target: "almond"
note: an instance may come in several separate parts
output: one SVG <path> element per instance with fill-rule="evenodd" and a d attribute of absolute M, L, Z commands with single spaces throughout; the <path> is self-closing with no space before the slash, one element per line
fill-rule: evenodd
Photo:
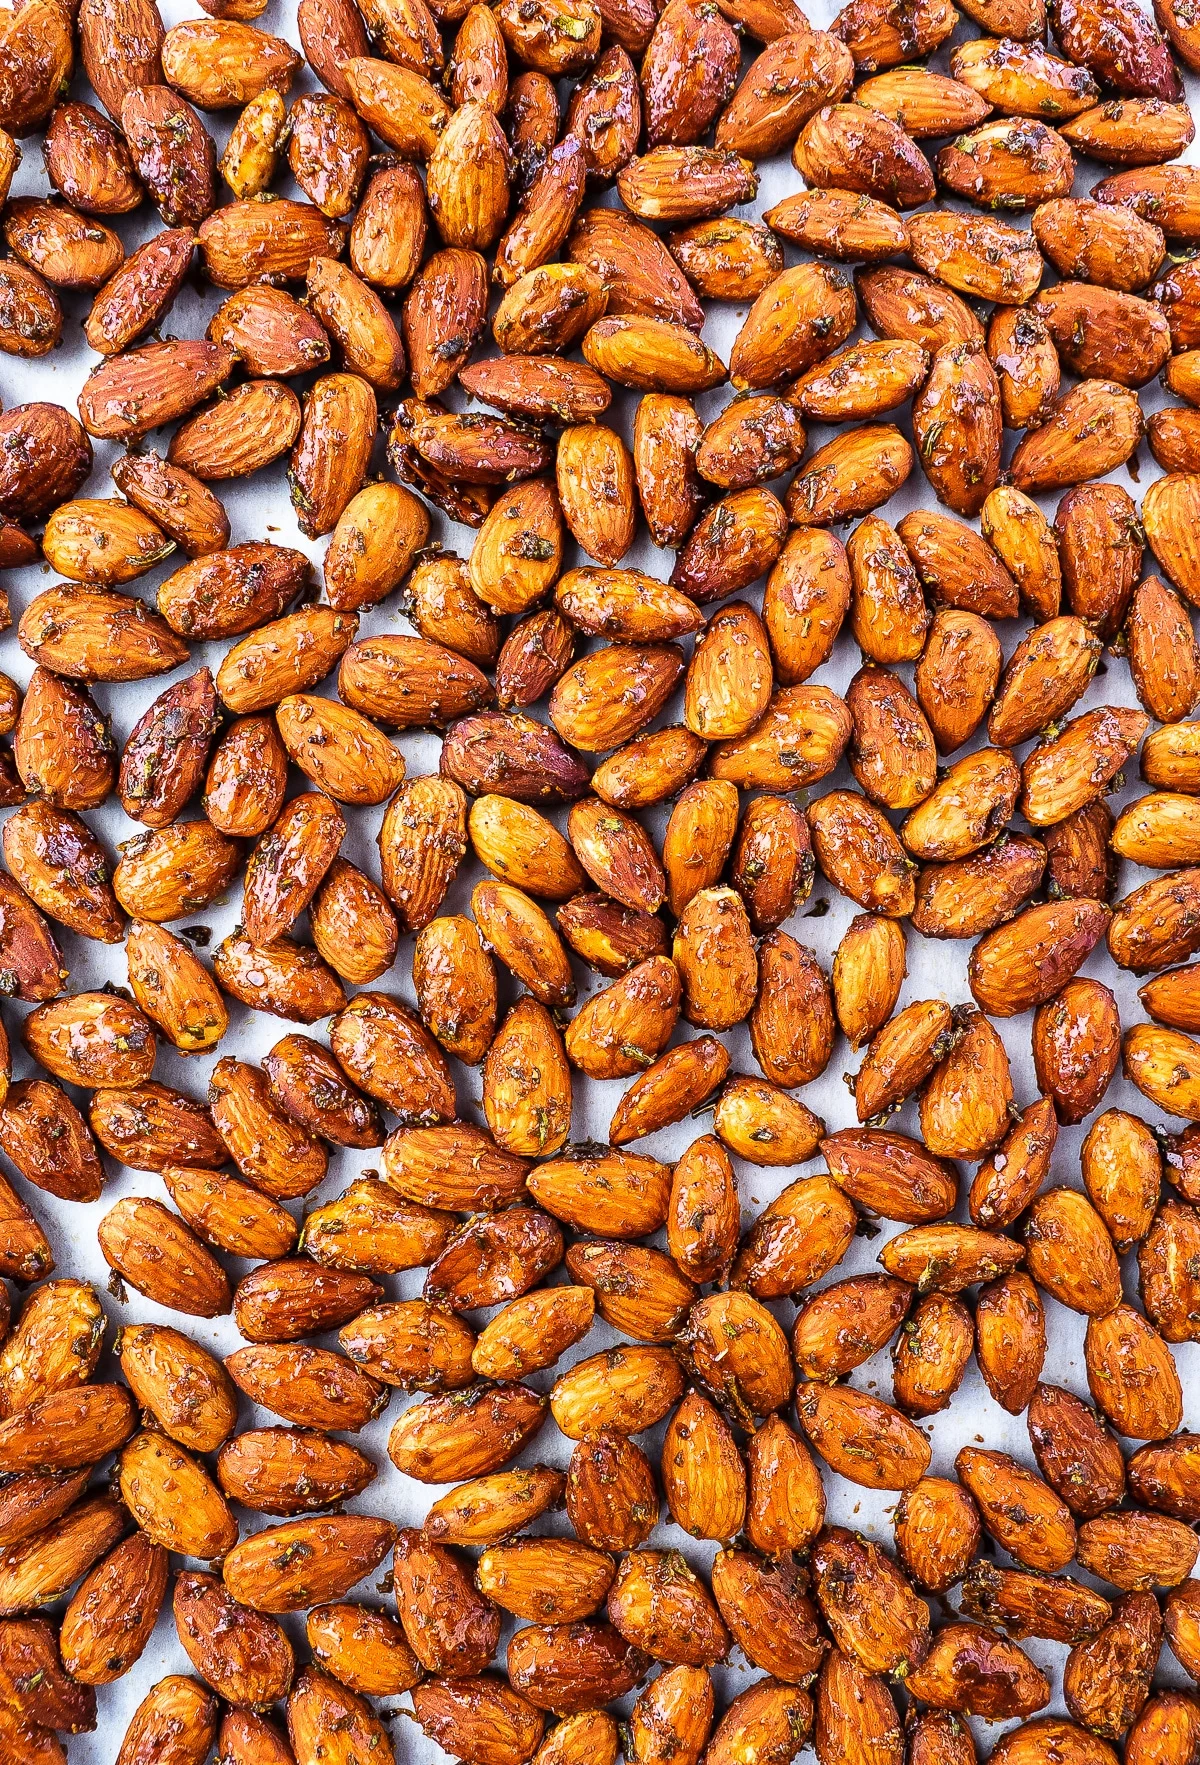
<path fill-rule="evenodd" d="M 1139 712 L 1106 706 L 1072 720 L 1057 737 L 1043 743 L 1026 761 L 1022 769 L 1023 783 L 1021 809 L 1035 826 L 1054 823 L 1098 798 L 1142 739 L 1149 721 Z"/>
<path fill-rule="evenodd" d="M 570 1714 L 625 1695 L 644 1673 L 647 1657 L 609 1625 L 585 1623 L 567 1626 L 526 1626 L 509 1643 L 507 1662 L 510 1679 L 518 1691 L 539 1707 L 544 1706 Z"/>
<path fill-rule="evenodd" d="M 751 607 L 736 604 L 715 613 L 697 640 L 687 672 L 684 715 L 687 726 L 704 739 L 734 738 L 748 732 L 767 708 L 773 680 L 766 631 Z"/>
<path fill-rule="evenodd" d="M 1100 661 L 1101 641 L 1080 618 L 1065 616 L 1048 620 L 1023 639 L 1008 662 L 988 718 L 989 737 L 1001 747 L 1015 747 L 1047 725 L 1058 722 L 1084 692 Z"/>
<path fill-rule="evenodd" d="M 575 1540 L 530 1538 L 491 1546 L 480 1556 L 478 1573 L 481 1592 L 508 1611 L 524 1618 L 571 1622 L 590 1616 L 602 1603 L 614 1575 L 611 1557 Z"/>
<path fill-rule="evenodd" d="M 592 775 L 592 786 L 600 798 L 615 808 L 635 810 L 661 802 L 678 794 L 695 775 L 707 754 L 707 745 L 684 725 L 674 725 L 632 739 L 610 755 Z"/>
<path fill-rule="evenodd" d="M 506 1016 L 488 1053 L 484 1067 L 483 1104 L 489 1128 L 503 1150 L 524 1159 L 558 1151 L 565 1143 L 569 1134 L 572 1101 L 570 1072 L 561 1038 L 546 1008 L 531 999 L 519 1001 Z"/>
<path fill-rule="evenodd" d="M 556 479 L 563 520 L 582 549 L 604 566 L 616 565 L 632 543 L 636 521 L 632 459 L 617 433 L 600 424 L 572 426 L 560 434 L 556 456 Z"/>
<path fill-rule="evenodd" d="M 873 1757 L 890 1762 L 899 1761 L 905 1741 L 893 1699 L 883 1679 L 866 1673 L 855 1661 L 832 1648 L 823 1660 L 816 1700 L 815 1743 L 824 1757 L 833 1758 L 848 1745 L 863 1744 L 869 1746 Z"/>
<path fill-rule="evenodd" d="M 636 152 L 641 130 L 642 112 L 641 91 L 631 54 L 643 51 L 656 22 L 650 7 L 631 6 L 622 9 L 626 42 L 613 42 L 578 84 L 571 97 L 567 118 L 568 131 L 580 146 L 587 171 L 597 177 L 613 178 Z M 520 159 L 521 144 L 515 143 Z"/>
<path fill-rule="evenodd" d="M 853 1235 L 856 1215 L 837 1185 L 820 1176 L 792 1183 L 768 1206 L 747 1238 L 731 1274 L 736 1287 L 747 1287 L 761 1298 L 774 1298 L 809 1285 L 841 1260 Z"/>
<path fill-rule="evenodd" d="M 746 1476 L 730 1427 L 707 1399 L 694 1392 L 689 1394 L 670 1422 L 664 1441 L 663 1470 L 668 1506 L 675 1522 L 692 1536 L 728 1540 L 740 1532 L 746 1511 Z M 631 1577 L 619 1583 L 626 1615 L 631 1605 Z M 707 1624 L 698 1625 L 712 1637 L 711 1615 L 706 1614 Z M 653 1572 L 647 1578 L 651 1585 L 655 1577 Z"/>
<path fill-rule="evenodd" d="M 6 1617 L 37 1609 L 66 1595 L 71 1586 L 119 1541 L 128 1527 L 126 1514 L 114 1497 L 100 1495 L 81 1500 L 65 1514 L 8 1549 L 0 1563 L 0 1609 Z"/>
<path fill-rule="evenodd" d="M 1196 936 L 1193 926 L 1193 891 L 1200 877 L 1193 867 L 1155 879 L 1141 886 L 1116 905 L 1108 932 L 1108 950 L 1118 965 L 1140 973 L 1169 966 L 1192 955 Z"/>
<path fill-rule="evenodd" d="M 169 460 L 206 482 L 249 475 L 288 451 L 296 440 L 302 419 L 299 402 L 292 390 L 272 380 L 244 382 L 217 405 L 190 417 L 173 436 L 168 451 Z"/>
<path fill-rule="evenodd" d="M 793 163 L 811 186 L 845 189 L 878 199 L 902 210 L 920 207 L 934 194 L 933 174 L 923 153 L 900 126 L 882 113 L 860 106 L 833 103 L 818 111 L 805 125 L 793 150 Z"/>
<path fill-rule="evenodd" d="M 665 319 L 633 315 L 603 317 L 592 324 L 581 343 L 586 362 L 610 380 L 639 391 L 693 395 L 725 382 L 727 368 L 713 352 L 682 325 Z"/>
<path fill-rule="evenodd" d="M 704 429 L 689 399 L 675 395 L 648 393 L 639 400 L 634 422 L 633 439 L 634 468 L 639 497 L 651 535 L 657 545 L 679 544 L 686 536 L 699 512 L 700 496 L 697 481 L 696 457 Z"/>
<path fill-rule="evenodd" d="M 7 819 L 3 835 L 4 857 L 17 883 L 37 908 L 81 935 L 112 943 L 121 940 L 123 919 L 109 880 L 109 862 L 97 840 L 74 813 L 52 809 L 48 804 L 34 802 L 22 806 Z M 36 961 L 37 945 L 27 924 L 21 941 L 27 946 L 21 953 L 24 961 Z M 47 981 L 52 957 L 48 949 L 45 955 Z M 62 975 L 53 992 L 60 990 Z"/>
<path fill-rule="evenodd" d="M 252 199 L 267 190 L 277 170 L 280 149 L 283 143 L 286 108 L 281 94 L 274 87 L 266 87 L 246 104 L 234 125 L 217 169 L 239 200 Z"/>
<path fill-rule="evenodd" d="M 873 1488 L 908 1489 L 920 1480 L 929 1464 L 929 1446 L 918 1429 L 895 1409 L 873 1396 L 845 1387 L 807 1383 L 800 1388 L 797 1405 L 800 1422 L 814 1450 L 836 1471 L 858 1485 Z"/>
<path fill-rule="evenodd" d="M 1033 215 L 1033 231 L 1041 248 L 1062 275 L 1132 294 L 1145 287 L 1162 264 L 1165 244 L 1160 230 L 1131 211 L 1081 199 L 1065 198 L 1043 204 Z"/>
<path fill-rule="evenodd" d="M 1007 426 L 1024 430 L 1044 425 L 1051 415 L 1061 382 L 1061 364 L 1043 318 L 1031 307 L 1000 307 L 995 310 L 987 334 L 987 351 L 999 384 L 1002 413 Z M 999 494 L 999 487 L 988 499 Z"/>
<path fill-rule="evenodd" d="M 349 102 L 337 94 L 304 94 L 294 102 L 289 117 L 288 162 L 298 185 L 322 215 L 336 222 L 351 212 L 366 173 L 370 150 L 370 136 Z"/>
<path fill-rule="evenodd" d="M 110 731 L 87 691 L 38 666 L 29 681 L 17 719 L 13 753 L 16 769 L 27 790 L 38 794 L 56 808 L 80 810 L 98 806 L 111 792 L 115 775 L 115 753 Z"/>
<path fill-rule="evenodd" d="M 990 1393 L 1003 1408 L 1016 1415 L 1026 1408 L 1033 1396 L 1042 1369 L 1046 1348 L 1046 1329 L 1044 1309 L 1035 1286 L 1025 1273 L 1017 1270 L 985 1284 L 976 1306 L 976 1358 Z"/>
<path fill-rule="evenodd" d="M 776 691 L 763 718 L 748 735 L 721 743 L 711 761 L 712 774 L 746 789 L 754 788 L 787 792 L 804 787 L 832 771 L 849 740 L 851 719 L 842 700 L 822 686 L 796 686 Z"/>
<path fill-rule="evenodd" d="M 960 297 L 933 279 L 917 271 L 886 265 L 857 272 L 856 287 L 870 325 L 880 337 L 914 342 L 932 353 L 938 349 L 983 338 L 983 330 L 974 313 Z"/>
<path fill-rule="evenodd" d="M 306 1630 L 315 1659 L 354 1692 L 378 1696 L 398 1695 L 416 1685 L 420 1669 L 399 1625 L 380 1611 L 349 1603 L 334 1603 L 315 1608 L 308 1616 Z"/>
<path fill-rule="evenodd" d="M 1102 484 L 1070 490 L 1060 503 L 1055 518 L 1064 584 L 1071 610 L 1083 619 L 1093 619 L 1102 637 L 1109 637 L 1122 625 L 1141 567 L 1145 539 L 1131 497 L 1117 485 Z M 1108 561 L 1103 569 L 1096 562 L 1102 550 Z"/>
<path fill-rule="evenodd" d="M 541 1711 L 502 1681 L 483 1676 L 460 1683 L 451 1679 L 429 1680 L 414 1689 L 414 1714 L 423 1731 L 438 1744 L 465 1755 L 476 1755 L 482 1743 L 502 1765 L 521 1765 L 535 1753 L 541 1738 L 545 1719 Z"/>
<path fill-rule="evenodd" d="M 204 669 L 169 688 L 157 698 L 132 731 L 122 753 L 118 787 L 125 813 L 152 828 L 163 828 L 173 821 L 198 789 L 217 724 L 216 698 L 210 673 Z"/>
<path fill-rule="evenodd" d="M 594 1300 L 590 1287 L 558 1285 L 533 1292 L 506 1304 L 482 1330 L 471 1352 L 471 1365 L 476 1374 L 483 1378 L 505 1379 L 555 1364 L 565 1351 L 589 1332 L 594 1316 Z"/>
<path fill-rule="evenodd" d="M 1082 382 L 1057 400 L 1045 424 L 1028 432 L 1011 460 L 1012 481 L 1018 489 L 1032 495 L 1053 491 L 1099 477 L 1121 465 L 1133 454 L 1144 428 L 1138 400 L 1125 389 L 1097 379 Z"/>
<path fill-rule="evenodd" d="M 312 388 L 304 408 L 302 424 L 292 453 L 289 480 L 292 499 L 302 531 L 311 537 L 330 531 L 361 487 L 373 446 L 377 414 L 373 388 L 360 374 L 344 373 L 323 376 Z"/>
<path fill-rule="evenodd" d="M 736 389 L 767 387 L 804 371 L 828 355 L 852 332 L 857 311 L 853 291 L 839 271 L 814 263 L 785 271 L 757 298 L 738 335 L 730 359 L 730 375 Z"/>
<path fill-rule="evenodd" d="M 158 608 L 172 630 L 198 640 L 236 636 L 278 616 L 308 582 L 312 567 L 304 554 L 266 542 L 251 542 L 199 559 L 174 572 L 158 589 Z"/>
<path fill-rule="evenodd" d="M 1075 1645 L 1064 1669 L 1064 1698 L 1071 1714 L 1101 1736 L 1118 1739 L 1130 1725 L 1148 1696 L 1153 1657 L 1161 1648 L 1162 1624 L 1158 1606 L 1151 1594 L 1126 1594 L 1115 1606 L 1112 1620 L 1092 1640 Z"/>
<path fill-rule="evenodd" d="M 357 1581 L 377 1567 L 394 1541 L 395 1529 L 389 1522 L 364 1515 L 343 1514 L 287 1521 L 246 1538 L 230 1552 L 223 1565 L 223 1576 L 230 1595 L 257 1611 L 278 1614 L 343 1596 Z"/>
<path fill-rule="evenodd" d="M 692 1280 L 703 1281 L 727 1266 L 737 1245 L 738 1227 L 737 1191 L 731 1163 L 723 1145 L 712 1136 L 703 1136 L 694 1142 L 676 1163 L 671 1180 L 667 1220 L 667 1242 L 674 1261 Z"/>
<path fill-rule="evenodd" d="M 201 1757 L 216 1741 L 218 1706 L 213 1695 L 195 1680 L 177 1675 L 171 1675 L 158 1681 L 141 1701 L 126 1732 L 118 1756 L 118 1765 L 136 1765 L 139 1756 L 172 1746 L 184 1757 Z"/>
<path fill-rule="evenodd" d="M 1114 818 L 1101 800 L 1082 808 L 1047 830 L 1044 837 L 1051 883 L 1062 896 L 1086 896 L 1105 901 L 1111 899 L 1115 878 L 1115 865 L 1109 842 Z"/>
<path fill-rule="evenodd" d="M 410 1406 L 390 1432 L 388 1454 L 400 1470 L 422 1482 L 447 1482 L 458 1476 L 472 1477 L 501 1469 L 538 1432 L 547 1417 L 547 1399 L 518 1383 L 501 1383 L 428 1399 Z"/>
<path fill-rule="evenodd" d="M 80 1583 L 64 1612 L 60 1641 L 63 1663 L 73 1678 L 87 1685 L 107 1684 L 122 1676 L 141 1657 L 155 1625 L 168 1587 L 168 1553 L 139 1531 L 115 1547 Z"/>
<path fill-rule="evenodd" d="M 343 1357 L 325 1350 L 288 1344 L 244 1347 L 228 1357 L 225 1368 L 237 1386 L 255 1401 L 300 1425 L 357 1431 L 386 1405 L 387 1391 Z"/>
<path fill-rule="evenodd" d="M 1185 106 L 1156 99 L 1111 99 L 1064 124 L 1062 132 L 1072 146 L 1106 164 L 1118 166 L 1153 166 L 1177 156 L 1193 137 L 1192 119 Z"/>
<path fill-rule="evenodd" d="M 329 359 L 329 341 L 322 327 L 291 295 L 268 284 L 253 284 L 227 298 L 209 323 L 211 339 L 235 350 L 250 374 L 260 376 L 284 376 L 320 366 Z"/>
<path fill-rule="evenodd" d="M 211 137 L 193 108 L 166 85 L 145 84 L 126 91 L 120 107 L 120 122 L 136 169 L 168 228 L 199 225 L 215 206 L 215 148 Z"/>
<path fill-rule="evenodd" d="M 73 65 L 72 37 L 69 17 L 39 4 L 23 19 L 11 18 L 4 30 L 5 54 L 11 68 L 0 90 L 0 120 L 5 128 L 23 136 L 44 123 L 60 93 L 60 87 L 69 80 Z M 81 26 L 81 47 L 90 79 L 88 31 Z"/>
<path fill-rule="evenodd" d="M 623 1434 L 610 1429 L 581 1439 L 573 1449 L 566 1487 L 566 1509 L 576 1534 L 597 1548 L 614 1550 L 634 1548 L 645 1541 L 658 1518 L 659 1496 L 652 1468 L 642 1451 Z"/>
<path fill-rule="evenodd" d="M 36 272 L 9 260 L 0 275 L 0 345 L 5 353 L 26 358 L 37 358 L 56 348 L 62 337 L 62 311 L 56 296 Z"/>

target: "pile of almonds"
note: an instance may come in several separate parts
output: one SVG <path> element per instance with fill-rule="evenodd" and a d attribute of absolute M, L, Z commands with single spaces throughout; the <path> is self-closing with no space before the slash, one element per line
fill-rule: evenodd
<path fill-rule="evenodd" d="M 1 1275 L 0 1432 L 0 1761 L 58 1765 L 144 1651 L 166 1602 L 193 1673 L 157 1681 L 105 1758 L 126 1764 L 364 1765 L 393 1759 L 401 1711 L 463 1765 L 790 1765 L 810 1739 L 820 1765 L 975 1765 L 973 1718 L 1004 1722 L 999 1765 L 1152 1765 L 1200 1759 L 1200 1692 L 1153 1689 L 1162 1644 L 1200 1682 L 1200 1434 L 1187 1433 L 1173 1345 L 1200 1341 L 1200 961 L 1200 646 L 1200 168 L 1174 163 L 1194 136 L 1176 60 L 1200 72 L 1200 15 L 1185 1 L 1061 0 L 1031 0 L 961 0 L 977 38 L 947 0 L 849 0 L 825 32 L 781 0 L 299 0 L 298 38 L 317 88 L 288 99 L 302 55 L 254 23 L 266 0 L 201 0 L 208 16 L 166 28 L 152 0 L 13 0 L 0 13 L 0 185 L 7 198 L 23 138 L 39 133 L 52 195 L 5 201 L 0 351 L 46 356 L 82 292 L 94 366 L 73 410 L 35 401 L 0 413 L 0 568 L 44 562 L 55 575 L 16 608 L 27 686 L 0 677 L 0 989 L 38 1077 L 16 1080 L 0 1024 Z M 33 1190 L 79 1205 L 102 1200 L 108 1161 L 155 1178 L 102 1211 L 97 1237 L 127 1322 L 110 1341 L 97 1291 L 55 1267 Z M 216 486 L 284 460 L 302 534 L 327 539 L 320 599 L 307 552 L 234 533 Z M 1028 1427 L 1021 1458 L 971 1437 L 938 1477 L 923 1421 L 952 1405 L 972 1358 L 995 1403 Z M 412 1528 L 370 1510 L 376 1462 L 354 1442 L 397 1393 L 388 1456 L 438 1497 Z M 900 1000 L 910 938 L 969 940 L 970 1005 Z M 818 876 L 860 909 L 825 969 L 788 929 Z M 1088 1402 L 1044 1380 L 1048 1297 L 1084 1318 Z M 894 1494 L 891 1550 L 825 1518 L 839 1484 Z M 94 698 L 180 669 L 118 748 Z M 854 1126 L 829 1130 L 803 1096 L 849 1044 Z M 222 291 L 203 339 L 158 334 L 194 276 Z M 244 1344 L 222 1360 L 185 1328 L 139 1319 L 137 1295 L 185 1323 L 230 1315 Z M 1029 1014 L 1038 1096 L 1017 1096 L 997 1020 Z M 572 1141 L 591 1081 L 626 1081 L 603 1144 Z M 289 1024 L 260 1065 L 218 1050 L 251 1011 Z M 753 222 L 758 163 L 790 150 L 799 187 Z M 79 991 L 89 941 L 124 946 L 128 986 Z M 748 308 L 726 364 L 701 337 L 706 300 Z M 814 1164 L 742 1227 L 753 1169 Z M 140 831 L 113 858 L 86 817 L 113 797 Z M 159 1046 L 199 1060 L 206 1100 L 154 1078 Z M 1097 672 L 1128 666 L 1136 701 L 1077 711 Z M 1111 479 L 1145 437 L 1161 469 L 1140 502 Z M 1095 968 L 1101 955 L 1145 981 L 1129 1026 Z M 410 777 L 394 732 L 440 731 L 438 770 Z M 317 1200 L 333 1147 L 374 1160 L 343 1193 Z M 666 582 L 628 565 L 641 524 L 676 559 Z M 735 1652 L 760 1673 L 721 1711 L 711 1671 Z M 637 1144 L 712 1111 L 672 1166 Z M 1062 1715 L 1024 1638 L 1063 1645 Z M 465 559 L 437 545 L 430 507 L 478 532 Z M 1054 1151 L 1060 1125 L 1087 1123 L 1078 1188 Z M 111 497 L 86 494 L 96 440 L 118 444 Z M 111 221 L 155 209 L 164 225 L 128 255 Z M 239 925 L 209 952 L 204 914 L 237 889 Z M 933 494 L 892 526 L 885 507 L 917 469 Z M 863 658 L 843 697 L 813 678 L 855 644 Z M 880 1273 L 835 1273 L 881 1221 Z M 1147 1116 L 1101 1105 L 1121 1059 Z M 664 1498 L 670 1524 L 716 1553 L 650 1547 Z M 340 854 L 364 829 L 378 836 L 378 878 Z M 1158 375 L 1182 402 L 1144 418 L 1137 391 Z M 1104 800 L 1138 767 L 1147 791 L 1115 817 Z M 220 159 L 203 113 L 236 112 Z M 1118 898 L 1118 860 L 1158 873 Z M 390 1279 L 419 1269 L 423 1297 L 396 1299 Z M 868 1364 L 891 1343 L 890 1402 Z M 626 445 L 613 389 L 638 394 Z M 744 1024 L 757 1071 L 732 1069 Z M 162 566 L 153 604 L 128 585 Z M 279 1423 L 245 1427 L 244 1397 Z"/>

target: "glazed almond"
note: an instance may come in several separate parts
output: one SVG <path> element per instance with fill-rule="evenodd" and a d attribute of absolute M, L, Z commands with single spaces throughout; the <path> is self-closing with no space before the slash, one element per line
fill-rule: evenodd
<path fill-rule="evenodd" d="M 1036 888 L 1047 866 L 1046 851 L 1039 843 L 1024 836 L 1015 835 L 987 847 L 972 857 L 924 867 L 918 876 L 913 924 L 924 936 L 936 938 L 973 937 L 994 928 L 1022 906 Z"/>
<path fill-rule="evenodd" d="M 904 249 L 907 239 L 906 225 L 886 201 L 837 189 L 816 188 L 784 198 L 764 215 L 772 231 L 827 258 L 842 261 L 874 263 Z"/>
<path fill-rule="evenodd" d="M 114 869 L 112 887 L 117 900 L 131 917 L 161 924 L 205 908 L 222 896 L 236 874 L 242 859 L 242 848 L 205 820 L 179 821 L 147 832 L 126 843 Z"/>
<path fill-rule="evenodd" d="M 489 1050 L 484 1066 L 483 1104 L 488 1126 L 501 1149 L 522 1159 L 559 1151 L 568 1138 L 572 1105 L 570 1070 L 562 1040 L 548 1011 L 535 1000 L 521 1000 L 510 1010 Z"/>
<path fill-rule="evenodd" d="M 216 1316 L 230 1309 L 230 1287 L 223 1268 L 183 1222 L 155 1200 L 143 1198 L 118 1202 L 101 1223 L 98 1236 L 104 1257 L 125 1281 L 167 1307 L 198 1316 Z"/>
<path fill-rule="evenodd" d="M 849 345 L 808 370 L 795 385 L 792 396 L 806 416 L 825 421 L 867 420 L 880 416 L 904 403 L 916 390 L 928 373 L 929 355 L 922 345 L 913 341 L 884 339 Z"/>
<path fill-rule="evenodd" d="M 627 1089 L 612 1119 L 609 1137 L 612 1144 L 621 1146 L 683 1118 L 720 1084 L 728 1070 L 729 1058 L 722 1045 L 710 1036 L 702 1036 L 664 1054 Z"/>
<path fill-rule="evenodd" d="M 598 796 L 617 809 L 643 809 L 672 797 L 695 775 L 708 751 L 706 743 L 681 724 L 671 724 L 625 743 L 598 766 L 592 776 L 592 788 Z"/>
<path fill-rule="evenodd" d="M 894 424 L 868 424 L 841 433 L 811 456 L 790 484 L 785 507 L 794 525 L 827 525 L 865 514 L 887 502 L 911 475 L 914 453 L 900 430 Z"/>
<path fill-rule="evenodd" d="M 1016 1415 L 1027 1408 L 1034 1395 L 1045 1357 L 1046 1343 L 1045 1312 L 1035 1286 L 1027 1275 L 1018 1269 L 984 1285 L 976 1305 L 975 1350 L 978 1365 L 993 1398 L 1006 1410 Z"/>
<path fill-rule="evenodd" d="M 902 210 L 919 207 L 934 194 L 933 174 L 925 157 L 901 127 L 881 112 L 847 104 L 828 104 L 806 123 L 793 150 L 793 161 L 810 186 L 844 188 L 885 202 Z"/>
<path fill-rule="evenodd" d="M 967 1713 L 1013 1716 L 1027 1715 L 1046 1706 L 1049 1700 L 1049 1682 L 1016 1644 L 1004 1639 L 985 1627 L 961 1622 L 940 1630 L 923 1662 L 912 1676 L 923 1697 L 940 1707 Z"/>
<path fill-rule="evenodd" d="M 832 352 L 852 331 L 857 310 L 853 294 L 842 275 L 826 266 L 813 264 L 786 270 L 758 297 L 739 333 L 730 358 L 730 375 L 737 389 L 765 387 L 801 373 Z"/>
<path fill-rule="evenodd" d="M 796 1405 L 800 1422 L 814 1450 L 837 1472 L 855 1483 L 867 1488 L 906 1489 L 919 1482 L 929 1465 L 929 1445 L 915 1425 L 882 1400 L 846 1387 L 807 1383 L 800 1388 Z"/>
<path fill-rule="evenodd" d="M 748 1288 L 760 1298 L 774 1298 L 808 1285 L 842 1260 L 854 1229 L 855 1213 L 838 1186 L 821 1176 L 794 1181 L 767 1207 L 746 1241 L 731 1273 L 735 1286 Z"/>
<path fill-rule="evenodd" d="M 1043 425 L 1029 430 L 1011 461 L 1012 481 L 1019 490 L 1034 495 L 1055 491 L 1101 476 L 1129 459 L 1140 440 L 1144 425 L 1138 401 L 1127 389 L 1102 380 L 1085 380 L 1057 400 Z"/>
<path fill-rule="evenodd" d="M 192 1664 L 217 1691 L 238 1701 L 264 1703 L 273 1696 L 285 1696 L 292 1682 L 294 1660 L 291 1645 L 282 1629 L 273 1619 L 236 1603 L 216 1576 L 189 1572 L 176 1579 L 172 1610 L 179 1639 Z"/>
<path fill-rule="evenodd" d="M 1080 966 L 1108 926 L 1108 911 L 1098 902 L 1083 900 L 1051 903 L 1027 909 L 1008 925 L 997 928 L 976 945 L 969 963 L 969 981 L 977 1002 L 993 1015 L 1009 1016 L 1050 999 Z M 1052 945 L 1054 953 L 1052 962 L 1047 957 Z"/>
<path fill-rule="evenodd" d="M 1032 236 L 990 219 L 942 212 L 915 215 L 908 222 L 910 254 L 921 269 L 943 281 L 959 292 L 1008 304 L 1022 304 L 1036 294 L 1044 266 Z"/>
<path fill-rule="evenodd" d="M 216 1737 L 219 1707 L 214 1696 L 196 1680 L 179 1675 L 171 1675 L 158 1681 L 140 1702 L 129 1725 L 118 1756 L 119 1765 L 134 1765 L 139 1753 L 150 1752 L 178 1743 L 178 1749 L 199 1758 L 211 1747 Z"/>
<path fill-rule="evenodd" d="M 1064 1671 L 1064 1698 L 1070 1712 L 1094 1731 L 1117 1740 L 1130 1725 L 1148 1695 L 1153 1658 L 1161 1647 L 1162 1625 L 1158 1607 L 1151 1594 L 1127 1594 L 1114 1606 L 1113 1619 L 1091 1640 L 1075 1645 Z"/>
<path fill-rule="evenodd" d="M 770 1312 L 752 1295 L 741 1290 L 702 1297 L 692 1307 L 677 1347 L 685 1366 L 710 1392 L 732 1405 L 736 1414 L 765 1416 L 786 1405 L 793 1386 L 793 1374 L 785 1336 Z M 787 1218 L 782 1221 L 785 1246 L 790 1232 Z"/>
<path fill-rule="evenodd" d="M 1094 801 L 1141 742 L 1149 720 L 1134 710 L 1105 706 L 1072 720 L 1056 737 L 1045 742 L 1029 756 L 1022 769 L 1023 791 L 1020 808 L 1035 826 L 1050 825 Z"/>
<path fill-rule="evenodd" d="M 667 1240 L 670 1253 L 682 1271 L 696 1281 L 708 1280 L 730 1262 L 737 1245 L 739 1218 L 737 1188 L 732 1165 L 722 1143 L 712 1136 L 702 1136 L 693 1142 L 676 1164 L 672 1174 L 668 1201 Z"/>
<path fill-rule="evenodd" d="M 680 1765 L 696 1765 L 712 1725 L 714 1700 L 711 1679 L 706 1669 L 677 1665 L 667 1669 L 637 1698 L 630 1716 L 630 1752 L 639 1765 L 653 1765 L 667 1755 L 680 1759 Z M 807 1702 L 806 1695 L 797 1688 L 778 1688 L 786 1698 L 790 1694 L 794 1702 L 787 1707 L 802 1711 Z"/>
<path fill-rule="evenodd" d="M 142 1654 L 156 1622 L 168 1585 L 168 1552 L 137 1531 L 117 1546 L 81 1581 L 64 1613 L 60 1642 L 63 1663 L 73 1678 L 87 1685 L 105 1684 L 124 1675 Z"/>
<path fill-rule="evenodd" d="M 95 807 L 107 797 L 115 781 L 115 749 L 109 729 L 87 691 L 38 666 L 33 673 L 20 706 L 13 746 L 13 757 L 19 777 L 28 791 L 39 795 L 56 808 L 80 810 Z"/>
<path fill-rule="evenodd" d="M 834 1032 L 832 1002 L 828 980 L 812 952 L 782 931 L 774 931 L 764 940 L 759 949 L 759 994 L 749 1018 L 752 1047 L 765 1077 L 787 1089 L 808 1082 L 825 1069 L 832 1052 Z"/>
<path fill-rule="evenodd" d="M 913 1593 L 902 1572 L 878 1546 L 858 1540 L 855 1535 L 837 1526 L 826 1528 L 813 1552 L 814 1587 L 817 1600 L 839 1648 L 859 1661 L 870 1672 L 887 1672 L 902 1664 L 909 1669 L 917 1666 L 929 1647 L 928 1609 Z"/>

